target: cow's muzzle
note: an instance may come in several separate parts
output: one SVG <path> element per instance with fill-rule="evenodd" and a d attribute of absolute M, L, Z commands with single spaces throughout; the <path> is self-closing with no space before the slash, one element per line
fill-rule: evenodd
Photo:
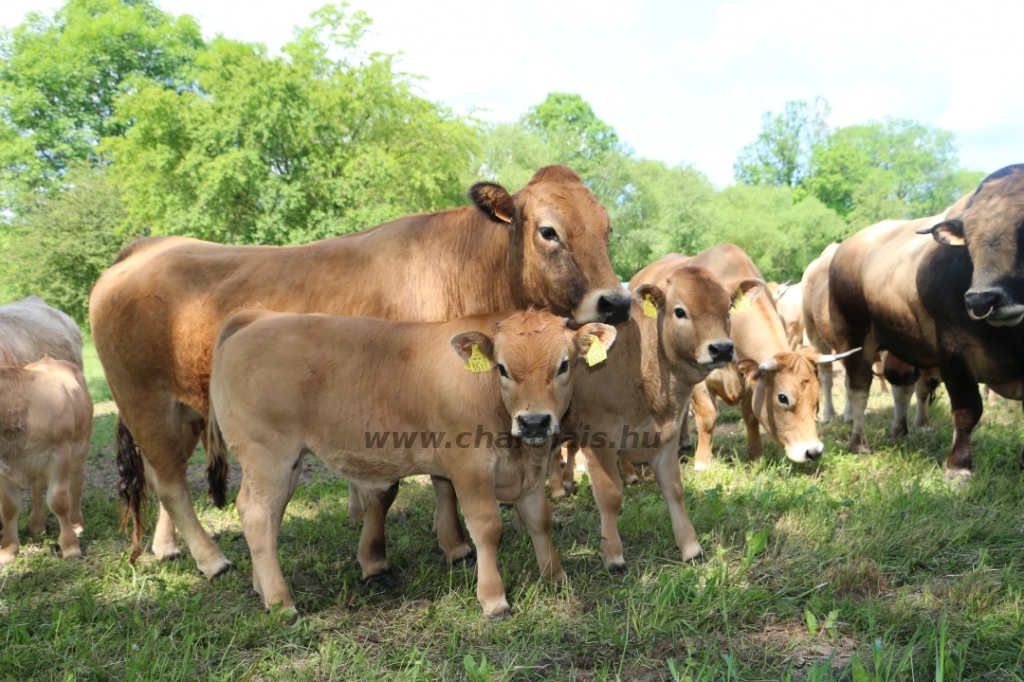
<path fill-rule="evenodd" d="M 630 317 L 632 298 L 628 291 L 610 293 L 602 294 L 599 298 L 597 304 L 597 309 L 602 322 L 613 325 L 627 321 Z"/>
<path fill-rule="evenodd" d="M 818 460 L 821 456 L 824 450 L 824 444 L 820 441 L 800 443 L 786 447 L 786 454 L 789 459 L 795 462 L 805 463 Z"/>
<path fill-rule="evenodd" d="M 541 446 L 548 442 L 550 438 L 558 434 L 559 430 L 558 424 L 550 412 L 542 412 L 534 413 L 517 413 L 513 423 L 513 436 L 520 438 L 526 444 L 532 446 Z"/>
<path fill-rule="evenodd" d="M 971 318 L 978 321 L 983 320 L 994 326 L 1014 326 L 1020 323 L 1024 316 L 1024 305 L 1014 303 L 1002 288 L 987 288 L 989 289 L 971 290 L 966 292 L 964 298 L 968 313 Z"/>

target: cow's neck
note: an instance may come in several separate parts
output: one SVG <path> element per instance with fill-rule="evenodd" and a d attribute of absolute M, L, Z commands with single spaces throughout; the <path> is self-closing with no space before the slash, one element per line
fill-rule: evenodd
<path fill-rule="evenodd" d="M 763 298 L 767 293 L 754 302 L 753 307 L 749 310 L 733 314 L 732 326 L 733 330 L 731 336 L 735 343 L 737 359 L 751 359 L 759 364 L 771 358 L 777 353 L 790 350 L 783 325 L 779 316 L 772 304 Z"/>

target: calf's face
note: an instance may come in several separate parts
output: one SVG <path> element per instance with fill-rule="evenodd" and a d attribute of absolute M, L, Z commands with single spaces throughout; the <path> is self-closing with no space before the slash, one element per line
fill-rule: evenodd
<path fill-rule="evenodd" d="M 549 443 L 560 432 L 560 420 L 568 408 L 572 390 L 575 364 L 590 355 L 591 359 L 607 350 L 615 340 L 616 332 L 613 327 L 599 323 L 589 323 L 574 331 L 567 328 L 565 320 L 548 313 L 531 310 L 515 314 L 498 323 L 494 337 L 474 331 L 460 333 L 450 340 L 457 355 L 468 361 L 475 345 L 489 361 L 493 371 L 497 372 L 503 404 L 511 417 L 511 433 L 529 446 L 538 447 Z"/>

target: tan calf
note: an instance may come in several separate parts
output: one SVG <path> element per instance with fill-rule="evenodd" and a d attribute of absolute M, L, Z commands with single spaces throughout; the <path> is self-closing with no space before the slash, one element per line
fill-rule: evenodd
<path fill-rule="evenodd" d="M 478 598 L 486 614 L 500 616 L 509 611 L 495 553 L 502 529 L 498 501 L 513 502 L 529 530 L 541 571 L 552 580 L 561 580 L 564 574 L 548 533 L 548 508 L 543 486 L 550 451 L 572 393 L 575 361 L 592 352 L 604 352 L 616 338 L 615 328 L 599 323 L 586 324 L 573 333 L 563 319 L 538 311 L 472 317 L 448 323 L 405 323 L 364 318 L 285 314 L 247 310 L 228 318 L 217 342 L 211 378 L 211 448 L 223 449 L 217 426 L 242 465 L 243 475 L 237 505 L 253 561 L 253 583 L 268 607 L 279 603 L 286 614 L 294 614 L 294 605 L 277 559 L 276 543 L 283 512 L 296 487 L 299 460 L 309 451 L 356 484 L 363 503 L 363 530 L 358 555 L 365 578 L 388 570 L 383 544 L 385 516 L 402 477 L 423 473 L 449 480 L 461 503 L 478 556 Z M 465 369 L 463 363 L 482 363 L 479 373 Z M 397 443 L 398 434 L 412 433 L 415 440 Z M 480 433 L 493 435 L 494 440 L 476 440 Z"/>
<path fill-rule="evenodd" d="M 22 488 L 47 489 L 47 502 L 60 524 L 59 544 L 64 558 L 81 556 L 78 535 L 82 530 L 81 494 L 84 483 L 84 470 L 92 428 L 92 404 L 82 372 L 73 363 L 46 358 L 23 367 L 0 367 L 0 507 L 3 519 L 3 534 L 0 540 L 0 565 L 13 563 L 19 551 L 18 516 L 21 508 Z M 33 528 L 29 530 L 40 533 L 43 528 Z"/>
<path fill-rule="evenodd" d="M 631 319 L 619 326 L 619 336 L 604 366 L 582 369 L 576 381 L 571 410 L 565 421 L 572 435 L 572 445 L 581 448 L 586 457 L 592 488 L 601 516 L 601 552 L 606 568 L 617 572 L 625 569 L 623 546 L 616 526 L 622 501 L 622 482 L 616 465 L 617 457 L 632 463 L 649 462 L 669 509 L 675 541 L 685 561 L 699 556 L 702 551 L 693 526 L 686 513 L 676 446 L 680 421 L 694 385 L 734 358 L 733 342 L 728 338 L 730 303 L 741 294 L 753 298 L 764 288 L 761 280 L 747 279 L 727 285 L 706 268 L 681 266 L 672 270 L 661 285 L 648 284 L 636 288 Z M 552 479 L 552 491 L 564 485 L 557 476 Z"/>

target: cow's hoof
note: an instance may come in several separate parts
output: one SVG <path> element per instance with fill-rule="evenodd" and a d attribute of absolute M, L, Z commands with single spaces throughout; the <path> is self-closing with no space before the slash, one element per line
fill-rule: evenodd
<path fill-rule="evenodd" d="M 368 585 L 380 587 L 386 589 L 393 589 L 399 586 L 399 581 L 390 568 L 388 568 L 376 574 L 366 577 L 363 582 Z"/>
<path fill-rule="evenodd" d="M 511 611 L 508 603 L 503 602 L 487 613 L 488 617 L 492 620 L 497 621 L 503 620 L 511 616 Z"/>
<path fill-rule="evenodd" d="M 224 563 L 215 569 L 212 570 L 209 574 L 208 580 L 212 581 L 224 575 L 235 567 L 230 562 L 226 561 Z"/>
<path fill-rule="evenodd" d="M 181 558 L 181 550 L 177 547 L 172 547 L 170 548 L 158 551 L 154 547 L 154 556 L 155 554 L 160 561 L 174 561 Z"/>
<path fill-rule="evenodd" d="M 615 562 L 607 565 L 607 570 L 613 575 L 618 575 L 620 576 L 626 574 L 627 570 L 627 566 L 625 562 L 621 561 L 622 562 Z"/>
<path fill-rule="evenodd" d="M 944 477 L 946 481 L 950 483 L 955 487 L 963 487 L 968 485 L 973 475 L 971 469 L 959 468 L 951 468 L 946 470 Z"/>
<path fill-rule="evenodd" d="M 700 545 L 697 541 L 693 541 L 685 546 L 682 553 L 684 562 L 688 562 L 699 563 L 703 557 L 703 551 Z"/>
<path fill-rule="evenodd" d="M 452 561 L 451 563 L 453 567 L 464 567 L 471 568 L 477 566 L 477 559 L 475 551 L 471 549 L 466 555 Z"/>
<path fill-rule="evenodd" d="M 624 482 L 629 485 L 639 484 L 640 480 L 636 474 L 625 477 Z"/>
<path fill-rule="evenodd" d="M 697 472 L 708 470 L 711 467 L 710 462 L 707 462 L 698 460 L 694 462 L 694 471 Z"/>

